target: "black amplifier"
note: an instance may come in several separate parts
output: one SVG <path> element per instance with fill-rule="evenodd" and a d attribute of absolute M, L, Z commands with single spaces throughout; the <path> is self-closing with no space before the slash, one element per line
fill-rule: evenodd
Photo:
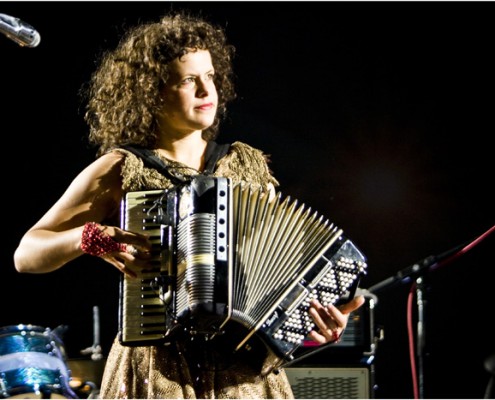
<path fill-rule="evenodd" d="M 295 399 L 370 399 L 374 398 L 373 385 L 373 375 L 372 366 L 351 366 L 336 368 L 332 367 L 328 368 L 320 367 L 290 367 L 285 369 L 294 394 Z"/>

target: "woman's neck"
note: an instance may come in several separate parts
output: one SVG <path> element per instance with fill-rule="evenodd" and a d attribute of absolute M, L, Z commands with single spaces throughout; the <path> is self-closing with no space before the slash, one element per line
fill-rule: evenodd
<path fill-rule="evenodd" d="M 199 132 L 180 138 L 170 138 L 166 137 L 161 139 L 158 144 L 157 150 L 159 154 L 171 160 L 179 162 L 197 170 L 202 171 L 204 167 L 204 156 L 207 143 L 202 137 L 200 130 Z"/>

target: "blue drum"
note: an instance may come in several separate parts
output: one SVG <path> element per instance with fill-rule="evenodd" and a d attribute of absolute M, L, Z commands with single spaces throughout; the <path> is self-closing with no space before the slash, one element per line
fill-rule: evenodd
<path fill-rule="evenodd" d="M 70 372 L 67 366 L 65 349 L 62 341 L 55 331 L 38 326 L 21 324 L 13 326 L 0 327 L 0 398 L 78 398 L 69 386 Z"/>

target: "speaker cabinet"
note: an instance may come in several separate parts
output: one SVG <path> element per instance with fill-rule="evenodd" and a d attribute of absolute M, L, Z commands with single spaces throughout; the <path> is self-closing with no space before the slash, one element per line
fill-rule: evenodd
<path fill-rule="evenodd" d="M 294 360 L 284 367 L 296 399 L 374 399 L 374 367 L 373 363 L 377 340 L 374 323 L 374 308 L 377 301 L 376 296 L 363 292 L 366 300 L 362 307 L 351 314 L 346 328 L 339 342 L 320 346 L 309 340 L 304 341 L 303 346 L 296 350 Z"/>
<path fill-rule="evenodd" d="M 326 398 L 339 399 L 367 399 L 372 398 L 372 377 L 369 368 L 365 367 L 347 368 L 291 367 L 285 368 L 290 383 L 296 399 L 322 399 Z"/>

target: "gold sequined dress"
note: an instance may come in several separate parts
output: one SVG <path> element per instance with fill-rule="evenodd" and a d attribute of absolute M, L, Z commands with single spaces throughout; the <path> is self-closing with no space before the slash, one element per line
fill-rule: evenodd
<path fill-rule="evenodd" d="M 224 351 L 223 340 L 215 343 L 205 343 L 201 338 L 181 337 L 168 344 L 156 346 L 122 346 L 116 336 L 108 356 L 100 390 L 100 398 L 195 399 L 273 399 L 294 398 L 289 381 L 283 369 L 265 373 L 273 355 L 262 344 L 249 355 L 240 354 L 235 356 Z M 278 182 L 272 175 L 267 163 L 266 157 L 261 151 L 241 142 L 236 142 L 231 145 L 229 153 L 217 162 L 213 175 L 228 177 L 234 182 L 245 181 L 266 188 L 270 185 L 278 186 Z M 172 183 L 156 170 L 145 167 L 141 159 L 126 150 L 118 149 L 127 156 L 122 167 L 123 189 L 127 191 L 161 189 L 171 187 Z M 187 167 L 175 162 L 162 158 L 170 167 L 180 169 L 180 173 L 188 176 Z M 193 175 L 198 172 L 189 169 L 189 174 Z"/>

